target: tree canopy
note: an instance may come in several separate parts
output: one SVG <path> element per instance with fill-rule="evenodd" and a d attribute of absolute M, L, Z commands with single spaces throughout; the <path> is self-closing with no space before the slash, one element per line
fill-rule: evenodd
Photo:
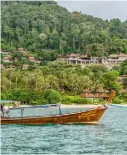
<path fill-rule="evenodd" d="M 118 19 L 113 19 L 109 21 L 98 18 L 94 18 L 93 16 L 89 16 L 75 11 L 71 13 L 65 8 L 58 6 L 56 2 L 50 1 L 30 1 L 32 2 L 26 1 L 1 1 L 1 19 L 2 23 L 1 36 L 1 46 L 3 50 L 7 50 L 16 51 L 17 48 L 22 47 L 26 49 L 27 51 L 31 51 L 37 55 L 47 57 L 47 55 L 51 55 L 52 58 L 48 58 L 54 61 L 55 57 L 53 52 L 47 53 L 43 52 L 48 50 L 52 51 L 53 50 L 57 53 L 65 54 L 73 52 L 76 53 L 87 53 L 91 56 L 106 56 L 111 53 L 121 53 L 119 52 L 127 53 L 127 21 L 122 22 Z"/>
<path fill-rule="evenodd" d="M 1 81 L 2 99 L 23 100 L 27 100 L 32 103 L 33 101 L 41 104 L 45 99 L 51 103 L 55 103 L 60 100 L 60 91 L 62 95 L 68 94 L 69 95 L 78 95 L 84 91 L 84 89 L 88 89 L 94 92 L 100 89 L 106 89 L 108 90 L 115 89 L 118 93 L 121 88 L 126 88 L 127 83 L 127 79 L 124 79 L 123 83 L 118 83 L 118 76 L 121 75 L 127 74 L 127 61 L 124 61 L 120 66 L 114 67 L 110 72 L 104 65 L 97 65 L 85 66 L 85 68 L 81 68 L 81 66 L 76 66 L 59 63 L 55 64 L 57 62 L 47 62 L 56 60 L 58 54 L 63 55 L 63 56 L 69 53 L 87 54 L 88 56 L 103 57 L 113 53 L 127 53 L 127 20 L 123 22 L 118 19 L 106 20 L 83 14 L 80 12 L 75 11 L 71 13 L 67 9 L 57 5 L 57 2 L 49 1 L 1 1 L 1 50 L 10 51 L 8 57 L 12 60 L 16 59 L 20 61 L 13 61 L 12 65 L 20 66 L 14 69 L 5 69 L 10 63 L 2 62 L 6 67 L 2 71 Z M 35 65 L 32 69 L 33 62 L 29 61 L 29 55 L 33 55 L 38 60 L 44 60 L 37 69 Z M 29 70 L 21 70 L 23 64 L 29 65 Z M 18 48 L 23 48 L 25 52 L 24 55 L 17 51 Z M 48 96 L 45 96 L 45 90 L 48 90 Z M 85 100 L 80 100 L 81 104 Z"/>

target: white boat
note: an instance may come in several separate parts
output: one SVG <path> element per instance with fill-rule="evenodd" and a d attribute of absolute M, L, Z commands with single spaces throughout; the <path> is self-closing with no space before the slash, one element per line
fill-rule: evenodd
<path fill-rule="evenodd" d="M 127 108 L 127 104 L 110 104 L 110 106 L 114 107 Z"/>

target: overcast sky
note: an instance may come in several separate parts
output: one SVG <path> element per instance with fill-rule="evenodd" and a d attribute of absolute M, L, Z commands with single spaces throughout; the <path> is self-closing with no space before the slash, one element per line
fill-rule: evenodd
<path fill-rule="evenodd" d="M 75 1 L 69 0 L 71 1 L 64 1 L 60 0 L 59 2 L 57 1 L 58 4 L 68 9 L 68 10 L 72 12 L 73 11 L 80 11 L 84 14 L 91 15 L 95 17 L 97 17 L 110 20 L 110 19 L 114 18 L 118 18 L 122 20 L 123 21 L 127 20 L 127 1 L 82 1 L 78 0 L 80 1 L 73 0 Z"/>

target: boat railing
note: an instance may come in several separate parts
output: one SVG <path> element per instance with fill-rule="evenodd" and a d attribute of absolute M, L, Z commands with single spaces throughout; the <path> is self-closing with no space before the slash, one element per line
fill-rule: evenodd
<path fill-rule="evenodd" d="M 42 105 L 33 106 L 19 107 L 14 107 L 8 109 L 10 110 L 22 109 L 33 108 L 43 108 L 56 107 L 60 107 L 60 104 L 46 104 Z"/>
<path fill-rule="evenodd" d="M 11 115 L 13 115 L 13 117 L 24 117 L 36 116 L 35 113 L 39 116 L 43 116 L 44 114 L 41 114 L 44 112 L 46 116 L 47 115 L 53 115 L 52 108 L 53 107 L 58 107 L 57 114 L 60 114 L 61 116 L 62 113 L 60 105 L 61 106 L 60 104 L 45 104 L 43 105 L 34 106 L 20 107 L 14 107 L 7 109 L 9 110 L 4 112 L 6 113 L 4 113 L 6 117 L 12 117 Z M 42 111 L 40 110 L 45 108 L 49 110 L 47 112 L 46 114 L 46 110 Z M 39 111 L 36 111 L 36 109 L 39 109 Z"/>

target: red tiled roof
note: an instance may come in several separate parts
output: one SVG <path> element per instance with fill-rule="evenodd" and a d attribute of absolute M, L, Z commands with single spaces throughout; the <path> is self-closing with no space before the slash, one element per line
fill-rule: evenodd
<path fill-rule="evenodd" d="M 81 55 L 72 53 L 69 55 L 67 56 L 71 57 L 79 57 Z"/>
<path fill-rule="evenodd" d="M 87 98 L 108 98 L 108 95 L 107 95 L 103 93 L 102 94 L 98 93 L 94 94 L 95 93 L 83 93 L 79 96 Z"/>
<path fill-rule="evenodd" d="M 29 66 L 29 64 L 23 64 L 23 67 L 25 67 Z"/>
<path fill-rule="evenodd" d="M 108 56 L 111 57 L 115 57 L 115 58 L 120 56 L 117 54 L 112 54 Z"/>
<path fill-rule="evenodd" d="M 0 64 L 0 68 L 4 68 L 4 65 L 2 64 Z"/>
<path fill-rule="evenodd" d="M 127 93 L 127 89 L 123 89 L 119 91 L 121 92 L 119 93 Z"/>
<path fill-rule="evenodd" d="M 24 64 L 22 67 L 22 69 L 28 69 L 29 65 L 30 64 Z"/>
<path fill-rule="evenodd" d="M 9 60 L 9 57 L 3 57 L 4 60 Z"/>
<path fill-rule="evenodd" d="M 22 48 L 18 48 L 18 51 L 24 51 L 24 49 Z"/>
<path fill-rule="evenodd" d="M 127 77 L 127 75 L 121 75 L 121 77 Z"/>
<path fill-rule="evenodd" d="M 83 58 L 87 58 L 88 57 L 87 54 L 83 54 L 85 55 L 82 55 L 79 57 Z"/>
<path fill-rule="evenodd" d="M 98 93 L 108 93 L 110 91 L 102 89 L 99 89 L 95 91 Z M 87 92 L 92 93 L 92 91 L 88 89 L 84 89 L 83 92 L 86 93 L 84 92 L 89 93 Z"/>
<path fill-rule="evenodd" d="M 61 55 L 57 55 L 57 58 L 66 58 L 66 56 Z"/>
<path fill-rule="evenodd" d="M 31 60 L 35 60 L 35 57 L 31 56 L 28 58 Z"/>
<path fill-rule="evenodd" d="M 109 58 L 115 57 L 113 58 L 120 57 L 127 57 L 127 54 L 121 53 L 119 54 L 113 54 L 109 55 Z"/>
<path fill-rule="evenodd" d="M 35 63 L 41 63 L 41 61 L 37 60 L 36 59 Z"/>
<path fill-rule="evenodd" d="M 118 55 L 121 57 L 127 57 L 127 54 L 121 53 Z"/>
<path fill-rule="evenodd" d="M 119 80 L 123 80 L 127 78 L 127 75 L 121 75 L 123 76 L 119 76 L 118 79 Z"/>

